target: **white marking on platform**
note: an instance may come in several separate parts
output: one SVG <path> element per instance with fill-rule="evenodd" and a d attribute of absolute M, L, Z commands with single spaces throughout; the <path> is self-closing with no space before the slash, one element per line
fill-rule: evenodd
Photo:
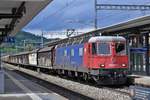
<path fill-rule="evenodd" d="M 31 96 L 33 96 L 35 93 L 26 93 L 22 94 L 24 93 L 20 93 L 18 94 L 0 94 L 0 97 L 11 97 L 15 96 L 16 97 L 21 97 L 29 95 L 28 96 L 30 95 Z M 49 93 L 36 93 L 38 95 L 49 95 Z"/>
<path fill-rule="evenodd" d="M 30 89 L 26 87 L 20 82 L 8 73 L 6 71 L 5 74 L 19 87 L 25 92 L 26 92 L 28 96 L 31 96 L 29 97 L 33 99 L 31 100 L 42 100 L 42 98 L 41 98 L 30 90 Z M 32 95 L 29 95 L 30 92 Z"/>

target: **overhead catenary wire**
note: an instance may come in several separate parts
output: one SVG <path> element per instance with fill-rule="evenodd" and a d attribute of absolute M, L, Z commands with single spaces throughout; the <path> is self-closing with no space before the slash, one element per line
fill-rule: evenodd
<path fill-rule="evenodd" d="M 74 7 L 72 5 L 74 5 L 76 3 L 77 0 L 73 0 L 73 1 L 67 3 L 68 3 L 53 13 L 45 17 L 43 17 L 43 19 L 40 21 L 39 24 L 40 22 L 45 20 L 53 16 L 56 16 L 56 18 L 59 13 L 62 13 L 63 10 L 65 10 L 66 8 L 68 8 L 68 7 Z M 66 26 L 66 24 L 63 24 L 60 26 L 60 24 L 59 25 L 60 27 L 63 27 Z M 58 25 L 58 24 L 54 24 L 50 28 L 54 27 L 55 25 Z M 89 24 L 81 23 L 82 25 L 85 24 L 85 25 L 88 25 Z M 59 16 L 59 21 L 61 19 L 61 16 Z M 66 20 L 64 20 L 62 22 Z M 67 9 L 68 10 L 68 9 Z M 90 25 L 90 24 L 89 25 Z"/>
<path fill-rule="evenodd" d="M 42 21 L 47 19 L 48 18 L 56 15 L 67 8 L 74 4 L 76 0 L 72 0 L 71 2 L 67 3 L 62 7 L 53 13 L 52 13 L 45 17 L 43 17 Z M 59 17 L 60 17 L 60 16 L 59 15 Z"/>

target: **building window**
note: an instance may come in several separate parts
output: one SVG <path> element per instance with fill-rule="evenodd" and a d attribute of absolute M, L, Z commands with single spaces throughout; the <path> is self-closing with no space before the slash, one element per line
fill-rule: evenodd
<path fill-rule="evenodd" d="M 83 48 L 79 48 L 79 56 L 83 56 Z"/>
<path fill-rule="evenodd" d="M 67 56 L 67 50 L 64 50 L 64 56 Z"/>
<path fill-rule="evenodd" d="M 71 56 L 74 56 L 74 49 L 71 49 Z"/>

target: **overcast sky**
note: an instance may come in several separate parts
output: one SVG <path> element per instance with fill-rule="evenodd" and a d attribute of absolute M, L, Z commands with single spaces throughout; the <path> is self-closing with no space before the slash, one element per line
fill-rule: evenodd
<path fill-rule="evenodd" d="M 93 25 L 94 19 L 94 0 L 55 0 L 51 3 L 43 10 L 26 26 L 25 26 L 23 30 L 31 32 L 35 34 L 40 34 L 40 31 L 52 31 L 50 32 L 57 31 L 64 31 L 69 28 L 73 28 L 79 31 L 83 31 L 81 32 L 88 31 L 94 29 L 94 23 Z M 112 11 L 100 10 L 102 11 L 98 11 L 98 25 L 99 29 L 101 27 L 107 26 L 132 19 L 141 16 L 150 14 L 150 11 L 144 11 L 146 12 L 140 11 Z M 98 3 L 101 4 L 150 4 L 150 0 L 98 0 Z"/>

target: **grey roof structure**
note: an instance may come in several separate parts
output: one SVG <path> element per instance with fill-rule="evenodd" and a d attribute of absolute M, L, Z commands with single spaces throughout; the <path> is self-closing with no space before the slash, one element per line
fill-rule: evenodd
<path fill-rule="evenodd" d="M 99 29 L 92 31 L 93 32 L 97 32 L 105 34 L 106 33 L 111 34 L 112 33 L 116 33 L 127 32 L 136 31 L 137 28 L 139 31 L 149 31 L 150 29 L 150 15 L 146 15 L 148 16 L 144 16 L 133 19 L 123 22 L 122 22 L 112 25 L 105 27 L 103 27 Z"/>
<path fill-rule="evenodd" d="M 53 1 L 51 0 L 1 0 L 0 3 L 0 42 L 2 42 L 3 38 L 4 37 L 5 37 L 11 34 L 12 35 L 16 34 L 19 31 L 33 19 L 34 17 L 35 16 L 47 5 L 51 2 Z"/>

